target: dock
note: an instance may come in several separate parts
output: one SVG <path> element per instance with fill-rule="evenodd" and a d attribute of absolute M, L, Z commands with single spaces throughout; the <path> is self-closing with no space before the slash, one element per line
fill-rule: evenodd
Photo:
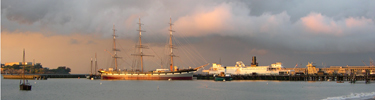
<path fill-rule="evenodd" d="M 21 75 L 2 75 L 4 79 L 24 79 L 22 78 L 29 79 L 40 79 L 43 77 L 40 75 L 25 75 L 24 77 Z"/>
<path fill-rule="evenodd" d="M 25 74 L 25 79 L 30 79 L 41 80 L 45 80 L 49 78 L 87 78 L 85 77 L 89 74 Z M 2 75 L 4 79 L 21 79 L 23 78 L 22 75 L 17 75 L 19 74 L 13 75 L 8 75 L 4 74 Z"/>
<path fill-rule="evenodd" d="M 375 80 L 375 75 L 354 75 L 356 74 L 348 75 L 253 75 L 250 74 L 246 75 L 232 75 L 233 80 L 269 80 L 288 81 L 347 81 L 351 82 L 360 81 L 365 81 L 366 83 Z M 197 80 L 212 80 L 214 79 L 213 75 L 205 74 L 206 75 L 200 74 L 196 74 L 198 75 L 194 75 L 194 77 L 197 77 Z"/>

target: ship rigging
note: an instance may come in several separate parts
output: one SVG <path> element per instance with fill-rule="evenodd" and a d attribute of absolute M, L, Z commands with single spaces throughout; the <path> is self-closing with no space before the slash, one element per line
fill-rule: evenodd
<path fill-rule="evenodd" d="M 114 80 L 114 79 L 121 80 L 192 80 L 193 73 L 197 71 L 198 69 L 203 68 L 203 67 L 208 65 L 208 64 L 194 68 L 182 69 L 173 68 L 174 64 L 173 57 L 177 57 L 174 53 L 173 51 L 174 47 L 172 39 L 173 38 L 172 21 L 170 17 L 169 27 L 170 25 L 169 32 L 169 47 L 170 53 L 169 51 L 170 63 L 170 70 L 158 69 L 154 71 L 150 72 L 144 72 L 143 56 L 147 56 L 154 57 L 153 55 L 147 55 L 143 53 L 143 49 L 148 49 L 148 47 L 142 44 L 142 32 L 144 32 L 141 27 L 143 25 L 139 17 L 139 30 L 137 30 L 139 33 L 139 44 L 137 45 L 136 46 L 138 53 L 134 54 L 131 55 L 134 56 L 139 56 L 140 60 L 140 62 L 141 70 L 137 71 L 138 70 L 134 71 L 133 70 L 129 71 L 126 70 L 122 71 L 118 69 L 117 64 L 117 58 L 121 58 L 117 56 L 117 51 L 119 51 L 116 47 L 116 41 L 115 28 L 113 28 L 113 45 L 114 43 L 113 50 L 114 54 L 113 54 L 108 51 L 107 52 L 111 54 L 112 58 L 114 58 L 115 62 L 115 70 L 107 70 L 109 71 L 104 70 L 100 70 L 102 80 L 103 79 L 107 79 Z"/>

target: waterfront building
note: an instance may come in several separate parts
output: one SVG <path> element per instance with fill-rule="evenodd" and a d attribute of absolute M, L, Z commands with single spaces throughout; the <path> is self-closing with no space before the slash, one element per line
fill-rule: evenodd
<path fill-rule="evenodd" d="M 324 71 L 324 73 L 331 74 L 352 74 L 350 73 L 357 74 L 362 74 L 367 70 L 368 70 L 372 73 L 369 74 L 375 74 L 375 66 L 331 66 L 328 68 L 315 68 L 317 67 L 311 64 L 313 63 L 308 63 L 308 65 L 306 65 L 306 68 L 285 68 L 288 70 L 294 70 L 296 72 L 302 72 L 306 74 L 315 74 L 319 71 Z"/>

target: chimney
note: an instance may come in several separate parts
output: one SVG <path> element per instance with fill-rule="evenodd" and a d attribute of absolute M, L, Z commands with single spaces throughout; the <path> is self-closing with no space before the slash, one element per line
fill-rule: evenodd
<path fill-rule="evenodd" d="M 259 66 L 258 65 L 258 63 L 256 61 L 256 56 L 253 56 L 252 59 L 251 67 Z"/>

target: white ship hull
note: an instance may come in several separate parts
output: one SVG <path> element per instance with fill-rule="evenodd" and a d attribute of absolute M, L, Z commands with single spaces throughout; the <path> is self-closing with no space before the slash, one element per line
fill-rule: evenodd
<path fill-rule="evenodd" d="M 246 66 L 241 62 L 243 61 L 239 61 L 235 66 L 231 66 L 223 67 L 219 64 L 213 63 L 212 67 L 208 70 L 204 70 L 203 72 L 208 72 L 208 74 L 219 74 L 222 72 L 226 72 L 227 74 L 238 75 L 246 75 L 250 74 L 265 75 L 280 75 L 280 73 L 283 74 L 289 74 L 290 70 L 283 70 L 281 63 L 272 64 L 271 66 Z"/>
<path fill-rule="evenodd" d="M 235 69 L 233 70 L 227 70 L 226 73 L 233 75 L 246 75 L 250 74 L 265 75 L 279 75 L 280 71 L 275 71 L 259 70 L 245 70 L 239 69 Z M 213 71 L 209 71 L 209 74 L 219 74 L 220 72 L 224 72 L 224 70 L 215 70 Z"/>

